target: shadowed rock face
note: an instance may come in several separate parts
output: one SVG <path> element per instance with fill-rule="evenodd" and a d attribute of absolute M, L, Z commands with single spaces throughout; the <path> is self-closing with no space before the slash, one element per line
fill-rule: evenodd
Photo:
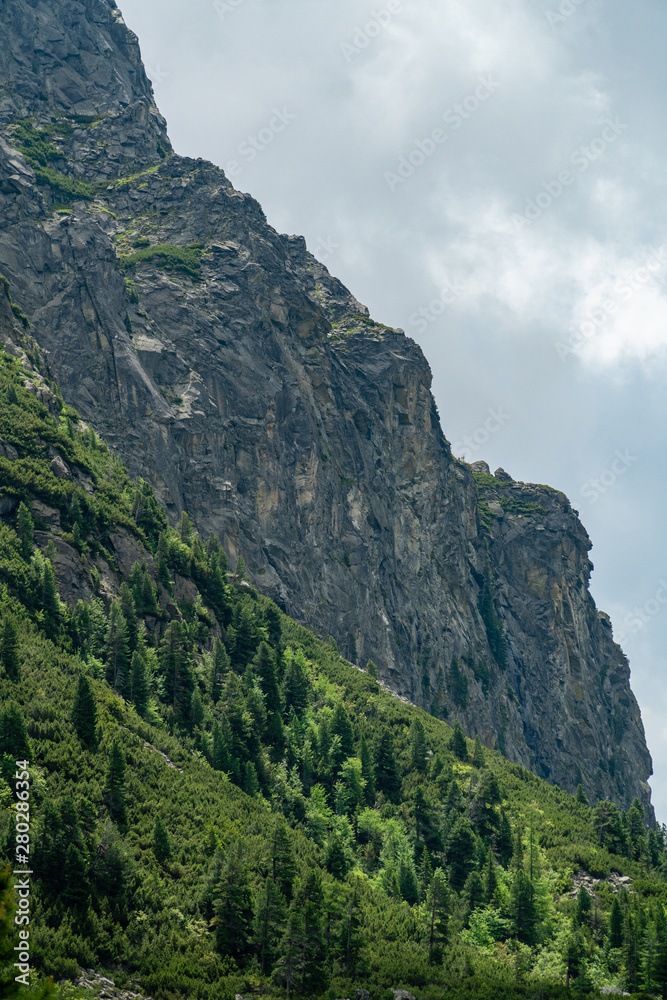
<path fill-rule="evenodd" d="M 65 396 L 117 450 L 133 473 L 151 481 L 173 517 L 187 508 L 200 530 L 219 533 L 232 557 L 243 553 L 255 583 L 295 617 L 336 638 L 342 652 L 360 665 L 373 658 L 390 689 L 503 748 L 508 757 L 573 791 L 580 779 L 591 799 L 609 797 L 626 806 L 635 795 L 648 805 L 651 764 L 625 658 L 588 592 L 590 541 L 566 498 L 554 490 L 514 483 L 501 469 L 497 479 L 453 459 L 430 392 L 431 373 L 419 347 L 402 333 L 373 323 L 366 309 L 308 253 L 303 239 L 276 234 L 253 199 L 236 191 L 216 166 L 173 155 L 137 47 L 112 0 L 0 0 L 0 161 L 0 263 Z M 45 169 L 36 156 L 32 129 L 47 125 Z M 44 170 L 88 184 L 81 197 Z"/>

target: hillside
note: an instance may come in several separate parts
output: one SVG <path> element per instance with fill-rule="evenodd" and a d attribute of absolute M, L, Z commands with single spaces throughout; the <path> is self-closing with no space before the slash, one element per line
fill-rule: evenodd
<path fill-rule="evenodd" d="M 309 253 L 302 238 L 277 234 L 254 199 L 235 190 L 219 167 L 174 154 L 141 61 L 138 43 L 112 0 L 4 0 L 0 13 L 0 264 L 54 378 L 68 401 L 121 458 L 131 475 L 149 483 L 173 527 L 184 509 L 203 536 L 214 533 L 233 560 L 243 555 L 253 585 L 296 619 L 335 641 L 346 657 L 362 666 L 372 658 L 389 688 L 444 721 L 459 717 L 467 732 L 572 793 L 581 782 L 589 798 L 608 798 L 626 810 L 636 797 L 649 811 L 651 761 L 625 657 L 589 593 L 591 542 L 566 497 L 552 489 L 500 480 L 476 482 L 472 469 L 452 456 L 431 392 L 431 371 L 418 345 L 399 331 L 374 321 L 366 308 Z"/>
<path fill-rule="evenodd" d="M 5 281 L 0 289 L 0 445 L 0 661 L 1 856 L 13 862 L 22 849 L 14 826 L 23 813 L 13 794 L 15 760 L 29 759 L 33 878 L 31 948 L 36 970 L 57 980 L 77 981 L 82 967 L 110 977 L 106 997 L 134 992 L 161 1000 L 296 995 L 391 1000 L 390 990 L 406 990 L 420 1000 L 593 996 L 603 987 L 667 997 L 667 861 L 665 836 L 637 800 L 624 812 L 606 800 L 588 805 L 582 788 L 572 797 L 443 722 L 383 690 L 373 661 L 360 671 L 247 583 L 240 560 L 231 573 L 216 535 L 200 538 L 185 513 L 173 529 L 146 482 L 134 483 L 103 440 L 62 398 L 25 324 L 23 310 Z M 11 908 L 5 875 L 0 882 L 0 963 L 14 947 L 6 917 Z M 0 994 L 12 997 L 14 969 L 2 968 Z M 92 996 L 88 988 L 62 983 L 61 996 Z"/>

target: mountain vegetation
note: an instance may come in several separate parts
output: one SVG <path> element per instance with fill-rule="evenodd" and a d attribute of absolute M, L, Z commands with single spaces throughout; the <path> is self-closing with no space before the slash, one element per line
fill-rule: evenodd
<path fill-rule="evenodd" d="M 295 623 L 246 581 L 241 557 L 232 570 L 218 537 L 199 538 L 186 512 L 173 528 L 146 482 L 133 482 L 108 447 L 27 361 L 3 353 L 0 357 L 0 484 L 4 513 L 0 522 L 0 856 L 10 867 L 17 851 L 15 761 L 30 761 L 33 884 L 31 944 L 35 969 L 70 997 L 81 967 L 107 971 L 118 987 L 139 990 L 158 1000 L 228 1000 L 241 996 L 353 997 L 390 999 L 395 988 L 424 999 L 595 996 L 604 986 L 667 999 L 667 838 L 637 800 L 626 810 L 548 784 L 452 726 L 394 697 L 380 686 L 373 661 L 362 671 L 339 656 L 335 643 Z M 8 866 L 0 876 L 0 996 L 17 995 L 13 968 L 15 898 Z M 76 554 L 82 599 L 65 594 L 56 572 L 58 545 Z M 127 532 L 143 555 L 124 574 L 113 551 L 117 532 Z M 502 659 L 504 643 L 491 607 L 482 609 Z M 32 992 L 51 988 L 37 977 Z"/>

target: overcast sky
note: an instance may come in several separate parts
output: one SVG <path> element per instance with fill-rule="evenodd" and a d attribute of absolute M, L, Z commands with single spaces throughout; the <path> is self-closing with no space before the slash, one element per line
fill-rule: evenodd
<path fill-rule="evenodd" d="M 145 62 L 177 153 L 206 157 L 226 169 L 235 186 L 256 196 L 276 230 L 305 235 L 309 247 L 383 323 L 401 327 L 420 343 L 432 367 L 435 394 L 446 435 L 467 460 L 487 459 L 492 470 L 501 464 L 515 479 L 547 483 L 567 493 L 593 539 L 593 590 L 598 606 L 611 614 L 616 635 L 628 654 L 655 765 L 653 797 L 659 819 L 667 821 L 667 516 L 662 486 L 667 426 L 667 261 L 665 121 L 667 10 L 663 0 L 377 0 L 368 0 L 120 0 L 127 22 L 140 37 Z"/>

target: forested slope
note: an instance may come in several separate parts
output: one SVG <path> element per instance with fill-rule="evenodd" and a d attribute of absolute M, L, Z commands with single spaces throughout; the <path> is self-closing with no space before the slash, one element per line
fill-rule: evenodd
<path fill-rule="evenodd" d="M 364 672 L 339 657 L 336 648 L 290 620 L 245 581 L 242 559 L 231 574 L 217 537 L 199 538 L 185 513 L 173 529 L 146 483 L 133 483 L 103 441 L 64 403 L 24 325 L 14 327 L 0 358 L 0 753 L 2 757 L 0 855 L 15 859 L 14 761 L 30 759 L 34 886 L 32 941 L 36 969 L 59 980 L 75 980 L 81 967 L 107 970 L 116 982 L 161 1000 L 296 995 L 349 998 L 355 989 L 368 990 L 372 1000 L 390 1000 L 392 987 L 407 989 L 420 999 L 593 995 L 603 986 L 667 996 L 666 865 L 664 829 L 648 828 L 638 801 L 623 813 L 609 802 L 587 804 L 582 790 L 573 798 L 431 716 L 382 690 L 372 660 Z M 1 919 L 1 962 L 11 947 L 11 921 Z M 13 970 L 3 969 L 3 996 L 12 995 Z M 5 881 L 0 889 L 4 917 L 10 901 Z M 3 286 L 5 318 L 11 301 Z"/>

